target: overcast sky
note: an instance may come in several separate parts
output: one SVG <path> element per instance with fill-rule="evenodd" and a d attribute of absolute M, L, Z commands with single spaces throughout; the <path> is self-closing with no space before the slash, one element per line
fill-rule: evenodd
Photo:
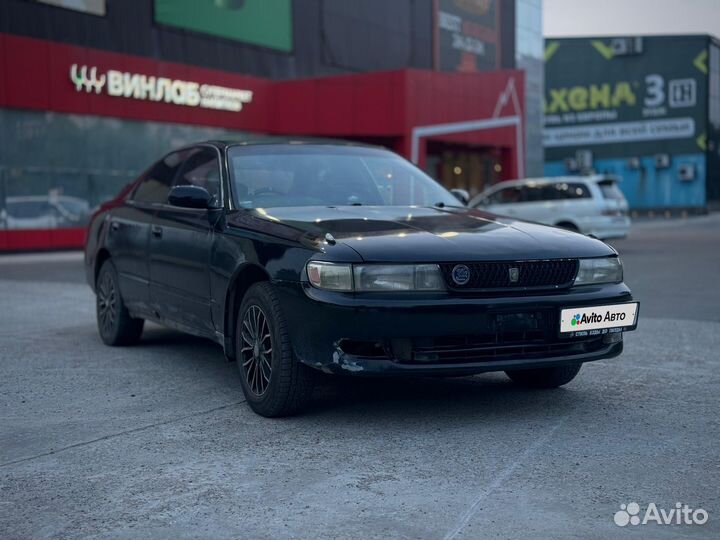
<path fill-rule="evenodd" d="M 687 34 L 708 33 L 720 38 L 720 0 L 543 0 L 543 17 L 544 35 L 552 37 L 563 36 L 620 35 L 663 34 Z"/>

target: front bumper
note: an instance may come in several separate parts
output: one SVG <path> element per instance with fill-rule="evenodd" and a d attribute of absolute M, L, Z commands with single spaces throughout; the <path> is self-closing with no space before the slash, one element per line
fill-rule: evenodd
<path fill-rule="evenodd" d="M 623 283 L 580 287 L 550 294 L 515 296 L 459 296 L 446 293 L 354 294 L 318 290 L 305 283 L 280 281 L 276 283 L 296 357 L 306 365 L 328 372 L 360 375 L 429 374 L 459 375 L 583 362 L 614 357 L 623 352 L 622 334 L 579 339 L 559 337 L 560 309 L 627 302 L 633 300 L 630 291 Z"/>

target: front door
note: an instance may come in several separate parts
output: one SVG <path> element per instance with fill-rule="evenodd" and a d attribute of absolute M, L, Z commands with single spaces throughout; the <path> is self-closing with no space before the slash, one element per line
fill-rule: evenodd
<path fill-rule="evenodd" d="M 166 203 L 159 207 L 152 222 L 150 238 L 150 290 L 152 306 L 160 315 L 161 320 L 167 324 L 190 332 L 213 336 L 215 329 L 211 313 L 210 259 L 215 233 L 208 210 L 175 207 Z M 220 201 L 220 169 L 218 151 L 211 147 L 198 147 L 183 151 L 183 161 L 172 185 L 197 185 L 205 188 Z"/>
<path fill-rule="evenodd" d="M 124 301 L 131 311 L 143 315 L 154 316 L 150 303 L 149 283 L 150 279 L 149 253 L 150 243 L 150 233 L 153 216 L 160 204 L 165 202 L 180 162 L 179 153 L 172 153 L 156 163 L 143 174 L 134 192 L 129 195 L 125 203 L 112 211 L 108 230 L 107 243 L 118 273 L 120 290 Z"/>

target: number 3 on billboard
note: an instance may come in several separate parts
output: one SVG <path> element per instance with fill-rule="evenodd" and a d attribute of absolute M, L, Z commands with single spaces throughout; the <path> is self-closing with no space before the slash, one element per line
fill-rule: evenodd
<path fill-rule="evenodd" d="M 646 89 L 646 96 L 644 99 L 644 105 L 647 107 L 657 107 L 662 105 L 665 99 L 664 84 L 664 80 L 662 76 L 657 74 L 652 74 L 645 77 Z"/>

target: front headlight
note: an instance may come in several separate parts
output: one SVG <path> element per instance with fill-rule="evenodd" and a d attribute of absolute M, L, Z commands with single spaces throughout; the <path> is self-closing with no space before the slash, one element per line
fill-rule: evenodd
<path fill-rule="evenodd" d="M 362 265 L 354 266 L 355 291 L 431 291 L 444 290 L 443 280 L 438 265 L 432 264 L 424 264 L 420 265 Z"/>
<path fill-rule="evenodd" d="M 434 264 L 404 265 L 361 265 L 339 264 L 317 261 L 310 261 L 307 265 L 308 278 L 312 285 L 318 288 L 339 291 L 373 292 L 380 291 L 434 291 L 445 290 L 444 282 L 438 265 Z"/>
<path fill-rule="evenodd" d="M 312 261 L 307 264 L 307 272 L 310 283 L 318 288 L 339 291 L 352 291 L 352 265 L 348 264 L 339 264 L 324 262 Z"/>
<path fill-rule="evenodd" d="M 575 278 L 574 285 L 584 285 L 606 283 L 618 283 L 623 281 L 623 270 L 621 260 L 617 257 L 606 257 L 608 258 L 586 259 L 580 259 L 577 277 Z"/>

